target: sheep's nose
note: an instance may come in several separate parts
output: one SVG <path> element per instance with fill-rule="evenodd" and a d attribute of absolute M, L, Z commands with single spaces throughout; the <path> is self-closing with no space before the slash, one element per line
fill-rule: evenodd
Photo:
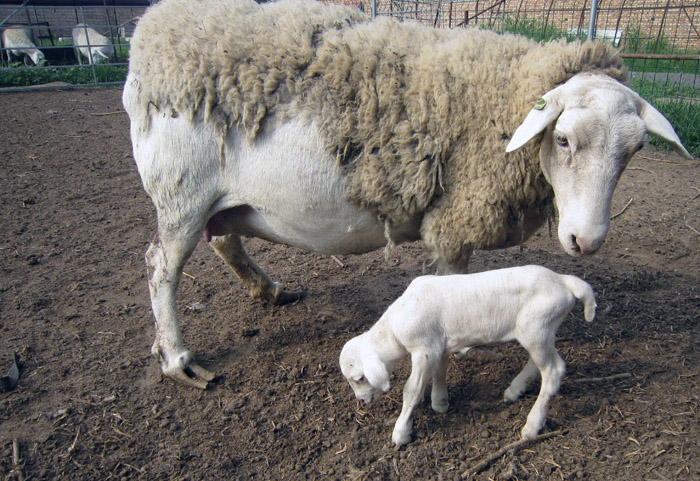
<path fill-rule="evenodd" d="M 582 239 L 573 235 L 571 237 L 573 250 L 580 255 L 589 255 L 595 253 L 598 249 L 598 247 L 592 248 Z"/>

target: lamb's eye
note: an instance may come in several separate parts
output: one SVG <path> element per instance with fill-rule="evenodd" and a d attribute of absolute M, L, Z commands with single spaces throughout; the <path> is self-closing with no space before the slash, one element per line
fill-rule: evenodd
<path fill-rule="evenodd" d="M 567 148 L 569 147 L 569 143 L 567 137 L 563 135 L 555 135 L 555 140 L 556 142 L 560 147 Z"/>

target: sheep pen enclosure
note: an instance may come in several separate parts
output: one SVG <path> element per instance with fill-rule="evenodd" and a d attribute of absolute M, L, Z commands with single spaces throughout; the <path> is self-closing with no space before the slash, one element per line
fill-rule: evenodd
<path fill-rule="evenodd" d="M 47 58 L 42 66 L 26 65 L 14 57 L 8 64 L 5 46 L 1 49 L 0 74 L 0 89 L 39 89 L 81 85 L 122 85 L 127 71 L 130 37 L 138 19 L 149 5 L 158 0 L 84 0 L 74 1 L 50 0 L 0 1 L 0 30 L 14 24 L 28 27 Z M 700 154 L 700 3 L 659 0 L 640 0 L 632 2 L 613 0 L 597 2 L 595 35 L 620 47 L 632 74 L 631 86 L 671 120 L 684 144 L 694 156 Z M 515 32 L 538 40 L 587 38 L 592 2 L 533 0 L 375 0 L 374 13 L 422 23 L 442 28 L 460 28 L 471 26 L 503 32 Z M 72 28 L 83 22 L 108 37 L 113 54 L 96 65 L 78 62 L 73 49 Z M 370 15 L 373 11 L 372 0 L 320 0 L 327 3 L 341 3 L 358 7 Z"/>
<path fill-rule="evenodd" d="M 415 440 L 399 451 L 391 445 L 391 432 L 410 365 L 407 359 L 395 371 L 392 390 L 376 405 L 358 405 L 338 366 L 338 356 L 345 341 L 369 328 L 415 276 L 424 273 L 426 258 L 418 245 L 411 244 L 360 256 L 335 257 L 309 253 L 257 240 L 245 240 L 252 256 L 283 286 L 306 289 L 304 300 L 278 308 L 251 299 L 230 270 L 201 242 L 185 270 L 178 306 L 186 342 L 202 363 L 222 376 L 208 391 L 199 391 L 162 379 L 159 363 L 149 355 L 153 329 L 143 255 L 156 227 L 153 206 L 142 189 L 130 149 L 128 119 L 120 104 L 121 89 L 97 89 L 0 93 L 1 220 L 0 253 L 0 374 L 4 376 L 18 355 L 19 385 L 0 394 L 0 476 L 4 479 L 457 479 L 496 451 L 516 441 L 537 393 L 535 389 L 514 405 L 502 403 L 503 390 L 527 360 L 523 349 L 513 344 L 493 348 L 500 360 L 474 357 L 450 361 L 447 375 L 451 408 L 445 415 L 432 413 L 427 396 L 414 414 Z M 560 329 L 557 346 L 569 369 L 559 394 L 553 400 L 544 431 L 552 436 L 490 460 L 472 479 L 589 479 L 692 480 L 700 478 L 700 334 L 700 164 L 648 146 L 634 157 L 614 196 L 611 229 L 605 245 L 597 255 L 579 260 L 565 255 L 545 227 L 521 249 L 475 253 L 472 271 L 535 263 L 588 280 L 598 295 L 598 319 L 588 325 L 579 306 Z"/>

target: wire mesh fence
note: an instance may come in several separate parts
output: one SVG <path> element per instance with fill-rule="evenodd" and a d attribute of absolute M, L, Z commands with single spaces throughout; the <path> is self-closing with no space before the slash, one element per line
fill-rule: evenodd
<path fill-rule="evenodd" d="M 591 37 L 608 41 L 620 49 L 631 74 L 630 85 L 666 115 L 674 125 L 684 143 L 696 156 L 700 155 L 700 2 L 672 0 L 601 0 L 597 2 Z M 388 15 L 404 20 L 414 20 L 426 25 L 442 28 L 476 27 L 525 35 L 538 41 L 545 41 L 561 38 L 572 40 L 589 38 L 592 0 L 375 0 L 362 0 L 362 8 L 377 15 Z"/>
<path fill-rule="evenodd" d="M 145 7 L 117 6 L 92 6 L 76 7 L 37 5 L 26 4 L 15 7 L 0 5 L 0 29 L 2 33 L 2 43 L 0 47 L 0 88 L 6 90 L 54 88 L 58 86 L 108 85 L 122 85 L 128 69 L 129 40 L 138 18 L 145 11 Z M 31 55 L 33 49 L 42 51 L 40 56 Z"/>
<path fill-rule="evenodd" d="M 700 3 L 674 0 L 598 0 L 592 35 L 610 42 L 619 47 L 631 72 L 631 86 L 663 112 L 676 127 L 686 146 L 696 155 L 700 155 Z M 66 85 L 118 85 L 123 83 L 127 72 L 129 39 L 138 18 L 146 7 L 106 6 L 85 7 L 31 6 L 7 7 L 0 5 L 0 29 L 4 32 L 12 25 L 28 29 L 37 46 L 44 53 L 45 61 L 36 67 L 28 54 L 12 55 L 12 49 L 3 44 L 0 53 L 0 88 L 45 88 L 59 82 Z M 589 34 L 592 0 L 378 0 L 321 0 L 325 2 L 343 3 L 360 8 L 369 14 L 390 15 L 401 20 L 411 20 L 439 28 L 475 27 L 522 34 L 540 41 L 562 38 L 570 40 L 585 39 Z M 100 47 L 83 43 L 77 46 L 70 30 L 80 23 L 88 25 L 107 38 L 112 55 L 98 63 L 81 56 L 75 47 Z"/>

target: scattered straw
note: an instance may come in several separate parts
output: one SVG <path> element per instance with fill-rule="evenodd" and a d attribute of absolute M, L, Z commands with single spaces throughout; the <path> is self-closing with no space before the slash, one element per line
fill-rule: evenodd
<path fill-rule="evenodd" d="M 529 439 L 521 439 L 505 446 L 488 456 L 483 460 L 471 468 L 461 474 L 462 479 L 466 479 L 481 471 L 494 461 L 510 451 L 515 451 L 526 445 L 548 439 L 557 436 L 566 434 L 569 431 L 563 431 L 559 430 L 554 432 L 545 433 Z"/>
<path fill-rule="evenodd" d="M 630 199 L 624 207 L 620 212 L 616 214 L 611 217 L 611 220 L 616 218 L 623 214 L 628 207 L 630 206 L 634 199 L 635 198 L 630 198 Z"/>
<path fill-rule="evenodd" d="M 603 382 L 615 380 L 624 379 L 632 377 L 632 373 L 622 373 L 604 377 L 598 377 L 584 378 L 574 379 L 570 382 L 582 383 L 587 382 Z"/>

